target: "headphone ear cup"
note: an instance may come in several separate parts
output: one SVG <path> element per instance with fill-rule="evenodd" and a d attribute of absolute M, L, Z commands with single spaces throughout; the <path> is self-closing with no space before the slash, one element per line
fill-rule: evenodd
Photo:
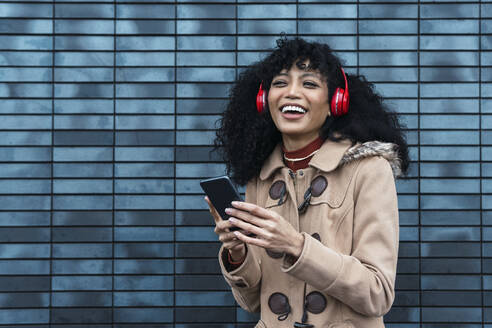
<path fill-rule="evenodd" d="M 332 98 L 331 105 L 331 114 L 336 117 L 341 115 L 342 113 L 342 109 L 343 99 L 344 89 L 338 88 L 336 88 L 335 92 Z"/>
<path fill-rule="evenodd" d="M 344 115 L 348 113 L 349 103 L 349 93 L 344 90 L 343 94 L 342 107 L 342 111 L 341 115 Z"/>
<path fill-rule="evenodd" d="M 262 87 L 262 83 L 261 82 L 259 90 L 257 94 L 256 101 L 256 105 L 258 113 L 262 113 L 266 106 L 265 95 L 265 93 Z"/>

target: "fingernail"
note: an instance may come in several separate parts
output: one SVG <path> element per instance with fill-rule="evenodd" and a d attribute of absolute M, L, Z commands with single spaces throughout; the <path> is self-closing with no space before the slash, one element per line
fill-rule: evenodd
<path fill-rule="evenodd" d="M 236 201 L 232 201 L 231 204 L 234 205 L 239 205 L 240 202 Z"/>
<path fill-rule="evenodd" d="M 232 217 L 231 216 L 228 220 L 232 223 L 236 222 L 236 220 Z"/>
<path fill-rule="evenodd" d="M 232 211 L 232 209 L 230 208 L 226 208 L 225 211 L 226 213 L 230 214 Z"/>

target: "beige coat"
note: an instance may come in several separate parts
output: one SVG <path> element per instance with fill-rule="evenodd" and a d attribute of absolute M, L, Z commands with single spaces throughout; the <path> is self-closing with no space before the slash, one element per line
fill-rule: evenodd
<path fill-rule="evenodd" d="M 242 308 L 251 312 L 261 311 L 261 319 L 255 327 L 293 327 L 295 322 L 301 322 L 305 303 L 308 309 L 306 323 L 318 328 L 384 328 L 383 317 L 391 308 L 395 295 L 394 289 L 398 254 L 399 232 L 397 196 L 394 177 L 400 174 L 400 164 L 394 144 L 377 142 L 358 143 L 353 148 L 348 140 L 337 142 L 327 140 L 311 160 L 307 169 L 298 170 L 295 175 L 283 162 L 279 143 L 263 166 L 259 176 L 248 182 L 246 189 L 246 202 L 250 202 L 279 213 L 304 235 L 304 245 L 300 257 L 295 261 L 283 254 L 268 254 L 265 249 L 249 245 L 246 259 L 240 267 L 230 272 L 224 267 L 224 247 L 220 249 L 219 260 L 224 278 L 231 287 L 235 299 Z M 321 175 L 326 178 L 327 186 L 321 194 L 312 196 L 306 211 L 300 215 L 297 209 L 313 179 Z M 285 182 L 286 195 L 281 199 L 272 199 L 271 185 L 280 180 Z M 282 304 L 274 293 L 280 293 L 287 297 L 290 308 L 286 315 L 280 315 L 277 308 Z M 272 196 L 278 198 L 278 187 Z M 305 302 L 306 295 L 312 298 Z"/>

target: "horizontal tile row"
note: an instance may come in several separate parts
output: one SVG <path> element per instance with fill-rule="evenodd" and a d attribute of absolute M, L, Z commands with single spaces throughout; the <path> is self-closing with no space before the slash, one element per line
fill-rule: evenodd
<path fill-rule="evenodd" d="M 28 36 L 0 35 L 0 50 L 24 50 L 49 51 L 53 50 L 122 51 L 128 50 L 145 51 L 199 50 L 217 50 L 221 51 L 248 50 L 268 49 L 278 36 L 216 36 L 88 36 Z M 425 35 L 419 36 L 401 35 L 395 36 L 391 35 L 383 36 L 379 35 L 359 37 L 355 36 L 328 36 L 312 37 L 306 36 L 304 39 L 329 43 L 335 51 L 346 50 L 456 50 L 492 50 L 492 42 L 485 34 L 482 38 L 478 35 L 449 35 L 433 36 Z M 356 47 L 359 40 L 359 48 Z"/>
<path fill-rule="evenodd" d="M 18 17 L 27 18 L 49 17 L 63 18 L 72 17 L 88 18 L 111 18 L 115 17 L 124 18 L 175 18 L 179 19 L 194 18 L 204 19 L 209 18 L 290 18 L 413 18 L 419 17 L 419 6 L 415 4 L 359 4 L 308 4 L 252 4 L 248 5 L 220 4 L 185 4 L 181 5 L 161 4 L 121 4 L 117 5 L 109 4 L 91 4 L 57 3 L 53 6 L 52 4 L 29 3 L 0 3 L 0 17 Z M 481 6 L 482 17 L 492 17 L 491 11 L 492 5 L 484 3 L 480 5 L 476 3 L 457 3 L 453 4 L 420 4 L 420 18 L 479 18 Z"/>

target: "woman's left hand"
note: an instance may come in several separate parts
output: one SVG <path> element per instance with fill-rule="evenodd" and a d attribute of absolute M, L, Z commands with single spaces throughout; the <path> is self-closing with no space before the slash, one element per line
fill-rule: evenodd
<path fill-rule="evenodd" d="M 226 209 L 226 213 L 232 217 L 228 219 L 232 224 L 249 233 L 255 234 L 257 237 L 250 237 L 238 231 L 234 232 L 238 239 L 248 244 L 255 245 L 276 252 L 284 252 L 292 255 L 298 258 L 301 254 L 304 242 L 304 236 L 293 228 L 291 224 L 285 220 L 282 216 L 275 212 L 250 203 L 233 201 L 232 204 L 235 208 Z"/>

